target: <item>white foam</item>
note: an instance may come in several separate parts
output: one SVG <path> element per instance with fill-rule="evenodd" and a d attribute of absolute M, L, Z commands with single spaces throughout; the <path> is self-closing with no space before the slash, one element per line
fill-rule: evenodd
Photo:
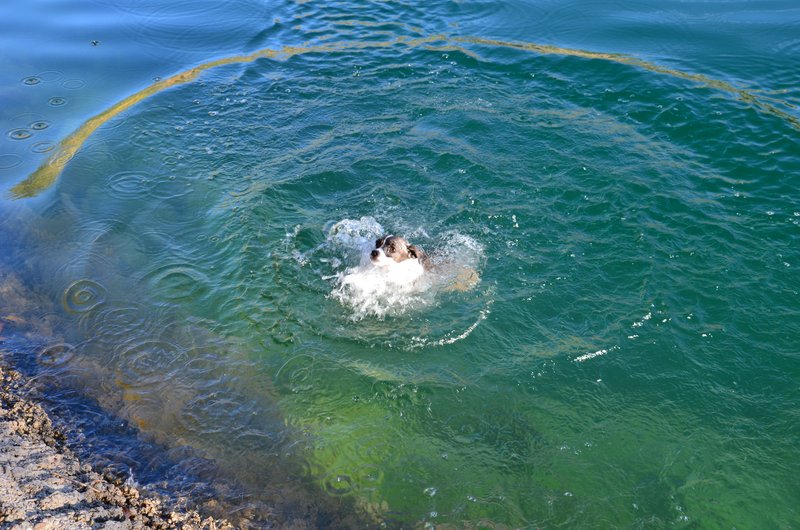
<path fill-rule="evenodd" d="M 584 362 L 591 359 L 604 355 L 612 351 L 619 349 L 619 346 L 613 346 L 607 349 L 601 349 L 594 352 L 584 354 L 579 356 L 574 359 L 575 362 Z"/>
<path fill-rule="evenodd" d="M 338 277 L 337 286 L 331 294 L 344 305 L 352 308 L 354 319 L 360 319 L 368 315 L 382 317 L 388 314 L 401 313 L 410 308 L 427 304 L 424 294 L 430 286 L 424 277 L 424 270 L 416 260 L 408 260 L 388 267 L 377 267 L 368 263 L 349 269 Z"/>

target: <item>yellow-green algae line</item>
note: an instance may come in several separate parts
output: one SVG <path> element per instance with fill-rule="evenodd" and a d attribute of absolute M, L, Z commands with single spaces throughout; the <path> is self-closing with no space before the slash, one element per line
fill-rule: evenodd
<path fill-rule="evenodd" d="M 306 53 L 320 53 L 404 45 L 412 48 L 423 45 L 441 43 L 443 49 L 476 55 L 458 44 L 473 44 L 516 49 L 546 55 L 562 55 L 615 62 L 695 82 L 736 95 L 739 99 L 755 106 L 763 111 L 780 117 L 788 121 L 793 128 L 800 129 L 800 121 L 795 117 L 760 99 L 754 94 L 725 82 L 699 74 L 691 74 L 661 66 L 627 55 L 595 52 L 522 42 L 511 42 L 475 37 L 449 37 L 442 35 L 415 38 L 402 36 L 385 42 L 337 42 L 308 46 L 286 46 L 277 50 L 267 48 L 245 55 L 237 55 L 209 61 L 155 83 L 128 97 L 83 123 L 78 129 L 62 140 L 54 151 L 36 170 L 10 190 L 12 198 L 23 198 L 36 196 L 54 184 L 68 163 L 75 155 L 87 139 L 101 126 L 117 115 L 129 109 L 140 102 L 166 89 L 193 81 L 204 71 L 226 65 L 252 62 L 261 58 L 286 58 Z"/>

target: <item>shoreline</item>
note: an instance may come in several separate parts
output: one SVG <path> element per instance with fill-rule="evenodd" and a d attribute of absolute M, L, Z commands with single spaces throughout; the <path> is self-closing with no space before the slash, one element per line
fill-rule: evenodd
<path fill-rule="evenodd" d="M 228 530 L 236 527 L 224 518 L 200 514 L 191 500 L 183 497 L 170 498 L 138 484 L 129 477 L 122 476 L 110 466 L 93 467 L 83 459 L 71 444 L 69 431 L 75 428 L 68 420 L 52 417 L 42 405 L 46 397 L 38 392 L 41 381 L 17 364 L 20 344 L 35 343 L 37 337 L 52 336 L 52 329 L 46 315 L 51 302 L 29 290 L 16 274 L 0 268 L 0 527 L 12 530 L 66 530 L 92 528 L 127 529 L 145 529 Z"/>
<path fill-rule="evenodd" d="M 0 529 L 19 530 L 106 528 L 226 530 L 236 528 L 367 528 L 382 526 L 380 521 L 355 511 L 352 501 L 321 496 L 313 483 L 300 479 L 286 487 L 254 495 L 203 455 L 181 445 L 171 446 L 142 432 L 124 416 L 117 415 L 111 401 L 101 402 L 70 384 L 70 374 L 52 368 L 75 360 L 58 331 L 57 310 L 51 297 L 34 290 L 16 273 L 0 262 Z"/>
<path fill-rule="evenodd" d="M 51 418 L 40 405 L 26 395 L 27 379 L 11 367 L 4 351 L 0 349 L 0 526 L 14 530 L 80 529 L 84 528 L 203 529 L 229 530 L 234 526 L 225 520 L 201 516 L 196 510 L 182 506 L 116 476 L 109 471 L 99 472 L 82 462 L 68 447 L 64 433 L 54 427 Z"/>

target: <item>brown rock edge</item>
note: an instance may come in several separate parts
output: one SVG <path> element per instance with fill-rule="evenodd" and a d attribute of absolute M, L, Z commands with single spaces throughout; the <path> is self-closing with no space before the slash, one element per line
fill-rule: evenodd
<path fill-rule="evenodd" d="M 100 474 L 81 462 L 64 444 L 65 436 L 54 428 L 48 415 L 41 407 L 24 396 L 25 382 L 22 375 L 9 367 L 0 358 L 0 528 L 12 530 L 45 530 L 100 529 L 232 529 L 232 525 L 226 521 L 209 517 L 204 519 L 197 511 L 174 506 L 166 499 L 140 490 L 135 486 L 108 473 Z"/>

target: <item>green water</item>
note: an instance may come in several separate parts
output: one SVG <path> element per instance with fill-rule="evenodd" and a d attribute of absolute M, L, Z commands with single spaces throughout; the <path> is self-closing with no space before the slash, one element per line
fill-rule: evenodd
<path fill-rule="evenodd" d="M 325 5 L 150 6 L 84 9 L 100 37 L 98 67 L 82 58 L 92 47 L 63 51 L 63 72 L 32 51 L 2 78 L 14 110 L 3 109 L 0 180 L 10 196 L 2 204 L 7 261 L 56 304 L 53 320 L 68 355 L 40 358 L 45 370 L 68 376 L 91 397 L 166 447 L 189 447 L 212 460 L 256 499 L 309 478 L 322 498 L 338 499 L 372 523 L 398 527 L 595 527 L 790 528 L 800 526 L 797 448 L 800 414 L 800 246 L 797 50 L 800 12 L 790 3 L 583 5 L 544 3 L 343 4 Z M 467 289 L 431 289 L 402 302 L 358 305 L 340 289 L 340 277 L 359 263 L 359 244 L 383 233 L 403 234 L 444 263 L 473 270 L 480 281 Z M 161 78 L 213 60 L 288 45 L 302 47 L 298 54 L 211 67 L 193 81 L 155 93 L 98 127 L 53 184 L 32 198 L 11 200 L 10 190 L 35 170 L 52 147 L 88 119 Z M 132 57 L 129 69 L 114 77 L 114 45 Z"/>

